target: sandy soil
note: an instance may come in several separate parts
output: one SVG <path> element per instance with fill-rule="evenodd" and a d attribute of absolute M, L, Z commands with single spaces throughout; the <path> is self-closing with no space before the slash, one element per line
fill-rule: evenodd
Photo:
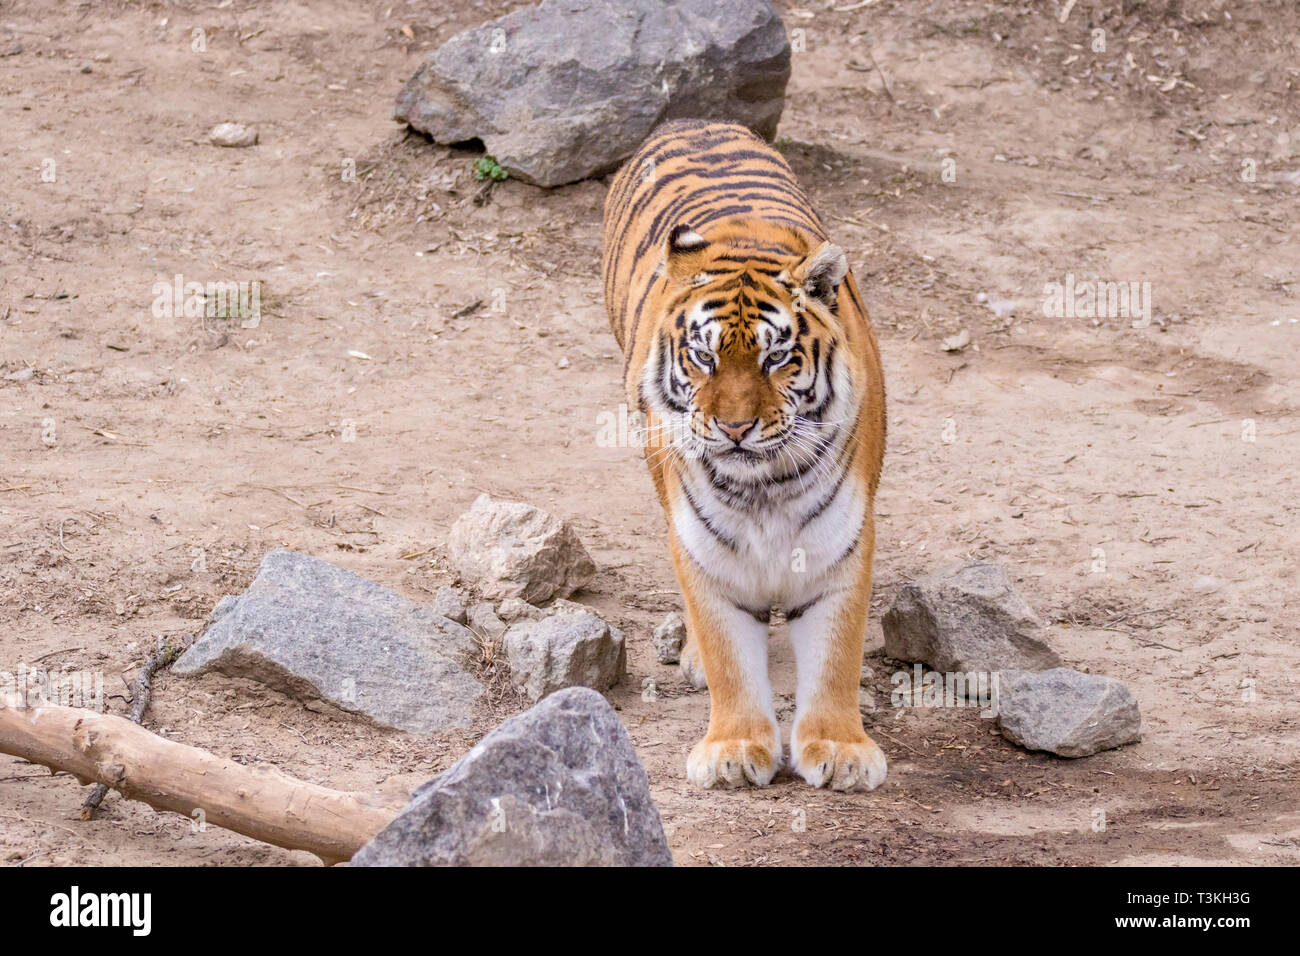
<path fill-rule="evenodd" d="M 0 156 L 7 173 L 0 212 L 0 664 L 103 671 L 110 710 L 126 711 L 128 682 L 159 636 L 195 635 L 218 597 L 244 588 L 265 551 L 284 544 L 333 561 L 418 599 L 453 578 L 440 549 L 450 524 L 480 491 L 528 501 L 572 520 L 601 567 L 584 599 L 629 633 L 629 680 L 612 695 L 644 761 L 679 864 L 1300 862 L 1300 655 L 1296 446 L 1300 428 L 1297 186 L 1284 176 L 1300 168 L 1298 11 L 1284 0 L 1125 4 L 1080 0 L 1062 25 L 1057 4 L 884 1 L 848 12 L 780 4 L 799 43 L 779 142 L 850 255 L 881 335 L 890 394 L 890 445 L 878 502 L 877 611 L 908 577 L 969 556 L 1003 562 L 1071 665 L 1128 681 L 1147 721 L 1143 743 L 1074 763 L 1017 750 L 971 710 L 890 707 L 890 662 L 873 622 L 862 707 L 891 764 L 887 786 L 864 796 L 817 793 L 784 774 L 766 791 L 697 792 L 683 782 L 684 753 L 706 727 L 708 699 L 655 659 L 648 633 L 679 602 L 665 550 L 663 519 L 636 450 L 597 445 L 597 417 L 620 403 L 620 362 L 604 316 L 598 272 L 601 181 L 546 192 L 508 181 L 478 204 L 469 154 L 406 135 L 388 118 L 392 96 L 424 54 L 458 30 L 513 7 L 508 3 L 19 3 L 0 11 Z M 324 706 L 305 706 L 247 681 L 161 677 L 146 725 L 168 737 L 336 787 L 408 790 L 451 763 L 490 727 L 429 739 L 384 731 Z M 84 791 L 70 778 L 0 757 L 0 861 L 43 864 L 311 864 L 316 861 L 111 796 L 94 822 L 77 817 Z M 1043 286 L 1067 276 L 1152 283 L 1152 323 L 1043 315 Z M 155 281 L 261 281 L 261 325 L 152 315 Z M 249 150 L 210 147 L 206 131 L 225 119 L 257 124 L 262 142 Z M 792 659 L 779 631 L 771 642 L 780 715 L 792 713 Z M 963 328 L 973 342 L 951 354 L 940 343 Z M 1104 28 L 1108 53 L 1093 52 L 1091 28 Z"/>

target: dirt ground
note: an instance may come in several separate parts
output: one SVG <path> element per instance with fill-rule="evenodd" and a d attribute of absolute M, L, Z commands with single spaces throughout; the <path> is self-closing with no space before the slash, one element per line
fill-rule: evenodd
<path fill-rule="evenodd" d="M 997 559 L 1044 618 L 1069 665 L 1126 680 L 1139 698 L 1146 726 L 1142 743 L 1074 762 L 1016 749 L 973 710 L 890 706 L 893 672 L 873 621 L 862 694 L 866 722 L 891 761 L 887 785 L 867 795 L 817 793 L 785 772 L 765 791 L 699 792 L 684 783 L 684 754 L 706 728 L 708 699 L 655 659 L 649 632 L 679 601 L 666 551 L 663 519 L 637 451 L 597 443 L 597 417 L 619 407 L 621 361 L 603 315 L 598 268 L 602 181 L 545 191 L 508 181 L 477 203 L 471 152 L 431 145 L 390 120 L 392 96 L 425 54 L 457 31 L 520 5 L 500 2 L 15 2 L 0 8 L 0 152 L 5 170 L 0 243 L 0 667 L 104 672 L 108 709 L 126 712 L 129 682 L 158 639 L 195 636 L 219 596 L 244 589 L 266 550 L 283 545 L 325 558 L 419 599 L 453 578 L 441 549 L 450 525 L 480 491 L 537 504 L 574 522 L 601 568 L 584 600 L 629 634 L 629 678 L 611 694 L 644 762 L 678 864 L 1251 864 L 1300 862 L 1300 582 L 1297 578 L 1300 284 L 1300 13 L 1289 0 L 1155 2 L 779 3 L 797 45 L 779 142 L 850 258 L 880 333 L 889 390 L 890 443 L 878 503 L 876 614 L 904 580 L 958 559 Z M 146 725 L 171 738 L 338 788 L 407 791 L 452 763 L 490 728 L 427 738 L 379 730 L 352 716 L 219 675 L 185 679 L 160 677 Z M 95 821 L 81 822 L 76 780 L 0 756 L 0 860 L 10 864 L 315 864 L 315 860 L 110 796 Z M 153 315 L 155 281 L 261 281 L 261 324 Z M 1152 322 L 1043 314 L 1044 285 L 1067 277 L 1151 283 Z M 778 628 L 771 643 L 780 717 L 793 713 L 792 657 Z M 207 130 L 225 119 L 257 125 L 262 141 L 248 150 L 211 147 Z M 964 328 L 972 342 L 950 353 L 940 343 Z"/>

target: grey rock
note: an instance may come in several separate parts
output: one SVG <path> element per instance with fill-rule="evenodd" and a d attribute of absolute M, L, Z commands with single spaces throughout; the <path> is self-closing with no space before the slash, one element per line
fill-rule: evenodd
<path fill-rule="evenodd" d="M 431 606 L 432 610 L 453 621 L 460 624 L 465 624 L 467 620 L 468 603 L 465 595 L 458 589 L 448 586 L 442 586 L 435 592 Z"/>
<path fill-rule="evenodd" d="M 322 699 L 344 710 L 366 716 L 382 725 L 421 734 L 468 726 L 484 687 L 471 671 L 482 654 L 471 632 L 429 608 L 417 604 L 373 582 L 309 556 L 278 548 L 265 556 L 250 587 L 239 597 L 223 599 L 214 611 L 214 623 L 172 666 L 178 674 L 189 675 L 214 671 L 258 681 L 301 700 Z"/>
<path fill-rule="evenodd" d="M 507 625 L 496 613 L 492 605 L 486 602 L 476 604 L 468 611 L 467 626 L 478 635 L 486 639 L 496 642 L 504 635 L 507 629 Z"/>
<path fill-rule="evenodd" d="M 557 614 L 569 614 L 591 612 L 591 608 L 580 603 L 564 599 L 557 599 L 545 607 L 539 608 L 519 599 L 510 598 L 502 601 L 497 608 L 497 614 L 504 621 L 511 624 L 521 621 L 538 621 Z"/>
<path fill-rule="evenodd" d="M 524 621 L 512 625 L 505 635 L 505 647 L 512 683 L 534 701 L 563 688 L 577 686 L 605 690 L 618 682 L 626 670 L 626 644 L 622 631 L 608 624 L 591 611 L 553 613 L 539 621 Z"/>
<path fill-rule="evenodd" d="M 1059 667 L 1035 673 L 1013 670 L 1000 672 L 997 698 L 998 722 L 1004 737 L 1028 749 L 1047 751 L 1063 757 L 1081 757 L 1141 740 L 1141 719 L 1137 701 L 1127 686 L 1116 679 Z"/>
<path fill-rule="evenodd" d="M 566 523 L 544 511 L 522 503 L 496 501 L 484 493 L 452 526 L 448 543 L 449 556 L 462 577 L 475 585 L 483 596 L 490 599 L 519 598 L 531 604 L 539 604 L 556 597 L 566 598 L 591 580 L 595 573 L 595 566 L 574 530 Z"/>
<path fill-rule="evenodd" d="M 210 131 L 210 142 L 214 145 L 222 147 L 235 148 L 249 147 L 257 144 L 259 140 L 259 134 L 257 128 L 238 123 L 220 123 Z"/>
<path fill-rule="evenodd" d="M 482 139 L 486 150 L 515 178 L 542 186 L 555 186 L 611 171 L 630 156 L 656 126 L 674 118 L 718 119 L 742 123 L 769 139 L 775 134 L 790 73 L 790 46 L 783 23 L 768 0 L 712 0 L 707 4 L 652 0 L 549 0 L 459 33 L 428 57 L 397 95 L 394 116 L 443 144 Z"/>
<path fill-rule="evenodd" d="M 500 602 L 497 611 L 498 616 L 509 625 L 521 620 L 540 620 L 547 615 L 541 609 L 537 608 L 518 598 L 508 598 Z"/>
<path fill-rule="evenodd" d="M 659 662 L 666 664 L 678 663 L 687 634 L 684 619 L 679 612 L 674 611 L 669 613 L 653 633 L 653 640 Z"/>
<path fill-rule="evenodd" d="M 1030 607 L 1017 595 L 1000 566 L 991 562 L 948 567 L 904 585 L 882 619 L 886 654 L 898 660 L 922 662 L 941 672 L 995 671 L 1005 669 L 1038 670 L 1060 666 L 1062 660 L 1042 638 L 1043 626 Z"/>
<path fill-rule="evenodd" d="M 214 623 L 226 614 L 238 606 L 240 597 L 232 595 L 225 595 L 218 600 L 211 613 L 210 617 L 210 621 Z"/>
<path fill-rule="evenodd" d="M 352 866 L 670 866 L 672 862 L 658 813 L 650 796 L 648 782 L 627 734 L 611 706 L 595 691 L 577 688 L 556 692 L 528 711 L 504 722 L 452 767 L 417 790 L 404 810 L 353 857 Z"/>

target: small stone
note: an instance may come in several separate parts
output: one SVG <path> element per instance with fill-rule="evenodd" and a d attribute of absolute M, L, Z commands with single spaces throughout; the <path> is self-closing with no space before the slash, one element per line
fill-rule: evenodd
<path fill-rule="evenodd" d="M 435 592 L 431 607 L 433 611 L 459 624 L 465 624 L 467 620 L 467 601 L 465 595 L 459 589 L 449 586 L 442 586 Z"/>
<path fill-rule="evenodd" d="M 79 72 L 83 74 L 89 74 L 93 72 L 93 63 L 89 62 L 85 62 L 79 67 Z"/>
<path fill-rule="evenodd" d="M 668 614 L 653 633 L 653 641 L 659 662 L 666 664 L 679 663 L 681 651 L 686 639 L 686 626 L 682 615 L 675 611 Z"/>
<path fill-rule="evenodd" d="M 588 606 L 565 599 L 557 599 L 544 608 L 538 608 L 518 598 L 509 598 L 501 601 L 497 608 L 497 615 L 506 623 L 515 623 L 519 621 L 538 621 L 557 614 L 573 614 L 593 611 Z"/>
<path fill-rule="evenodd" d="M 671 866 L 672 859 L 645 774 L 626 731 L 608 702 L 591 690 L 576 688 L 555 693 L 528 711 L 501 724 L 452 767 L 417 790 L 403 811 L 353 856 L 351 866 Z"/>
<path fill-rule="evenodd" d="M 259 134 L 256 128 L 237 123 L 221 123 L 212 129 L 210 135 L 210 142 L 214 145 L 222 147 L 235 148 L 249 147 L 257 144 L 259 140 Z"/>
<path fill-rule="evenodd" d="M 623 633 L 588 610 L 578 612 L 554 613 L 540 621 L 526 621 L 512 625 L 505 635 L 505 647 L 512 683 L 534 701 L 563 688 L 581 685 L 603 691 L 620 681 L 626 669 L 626 646 Z"/>
<path fill-rule="evenodd" d="M 957 352 L 963 350 L 971 341 L 971 334 L 968 329 L 963 329 L 954 335 L 946 338 L 942 341 L 941 346 L 944 351 L 951 352 Z"/>
<path fill-rule="evenodd" d="M 476 635 L 499 644 L 500 638 L 506 633 L 507 625 L 496 613 L 491 603 L 479 603 L 472 606 L 468 614 L 467 625 Z"/>
<path fill-rule="evenodd" d="M 35 374 L 35 370 L 29 366 L 4 375 L 5 381 L 23 382 L 31 380 Z"/>
<path fill-rule="evenodd" d="M 497 613 L 501 620 L 509 624 L 522 620 L 540 620 L 546 616 L 543 611 L 518 598 L 507 598 L 498 604 Z"/>
<path fill-rule="evenodd" d="M 1069 758 L 1082 757 L 1141 740 L 1141 719 L 1137 701 L 1127 686 L 1115 679 L 1059 667 L 1039 672 L 1008 670 L 1000 673 L 997 700 L 999 726 L 1004 737 L 1028 749 L 1045 751 Z"/>
<path fill-rule="evenodd" d="M 484 597 L 495 600 L 515 597 L 532 604 L 541 604 L 555 597 L 565 598 L 589 582 L 595 573 L 595 565 L 571 526 L 546 512 L 526 504 L 494 500 L 483 493 L 453 526 L 447 543 L 450 558 L 465 580 L 473 583 Z"/>
<path fill-rule="evenodd" d="M 1039 670 L 1061 666 L 1059 655 L 1042 640 L 1043 624 L 1014 590 L 1001 567 L 993 563 L 978 563 L 948 567 L 904 585 L 882 619 L 886 653 L 897 660 L 921 662 L 942 673 L 996 671 L 1007 669 Z"/>

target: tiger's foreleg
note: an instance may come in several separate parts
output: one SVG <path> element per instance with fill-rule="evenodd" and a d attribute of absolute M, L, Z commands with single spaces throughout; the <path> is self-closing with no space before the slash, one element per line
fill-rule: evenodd
<path fill-rule="evenodd" d="M 858 702 L 864 640 L 871 593 L 873 529 L 868 515 L 855 553 L 844 561 L 846 566 L 830 583 L 822 597 L 788 625 L 797 665 L 796 713 L 791 739 L 791 763 L 796 772 L 814 787 L 829 786 L 834 790 L 873 789 L 885 781 L 886 761 L 882 750 L 864 731 Z"/>
<path fill-rule="evenodd" d="M 707 679 L 711 702 L 708 733 L 691 751 L 686 764 L 689 782 L 702 787 L 756 785 L 769 784 L 781 763 L 781 736 L 774 712 L 767 666 L 768 625 L 728 601 L 716 584 L 677 545 L 673 546 L 674 564 L 686 603 L 688 638 Z"/>

